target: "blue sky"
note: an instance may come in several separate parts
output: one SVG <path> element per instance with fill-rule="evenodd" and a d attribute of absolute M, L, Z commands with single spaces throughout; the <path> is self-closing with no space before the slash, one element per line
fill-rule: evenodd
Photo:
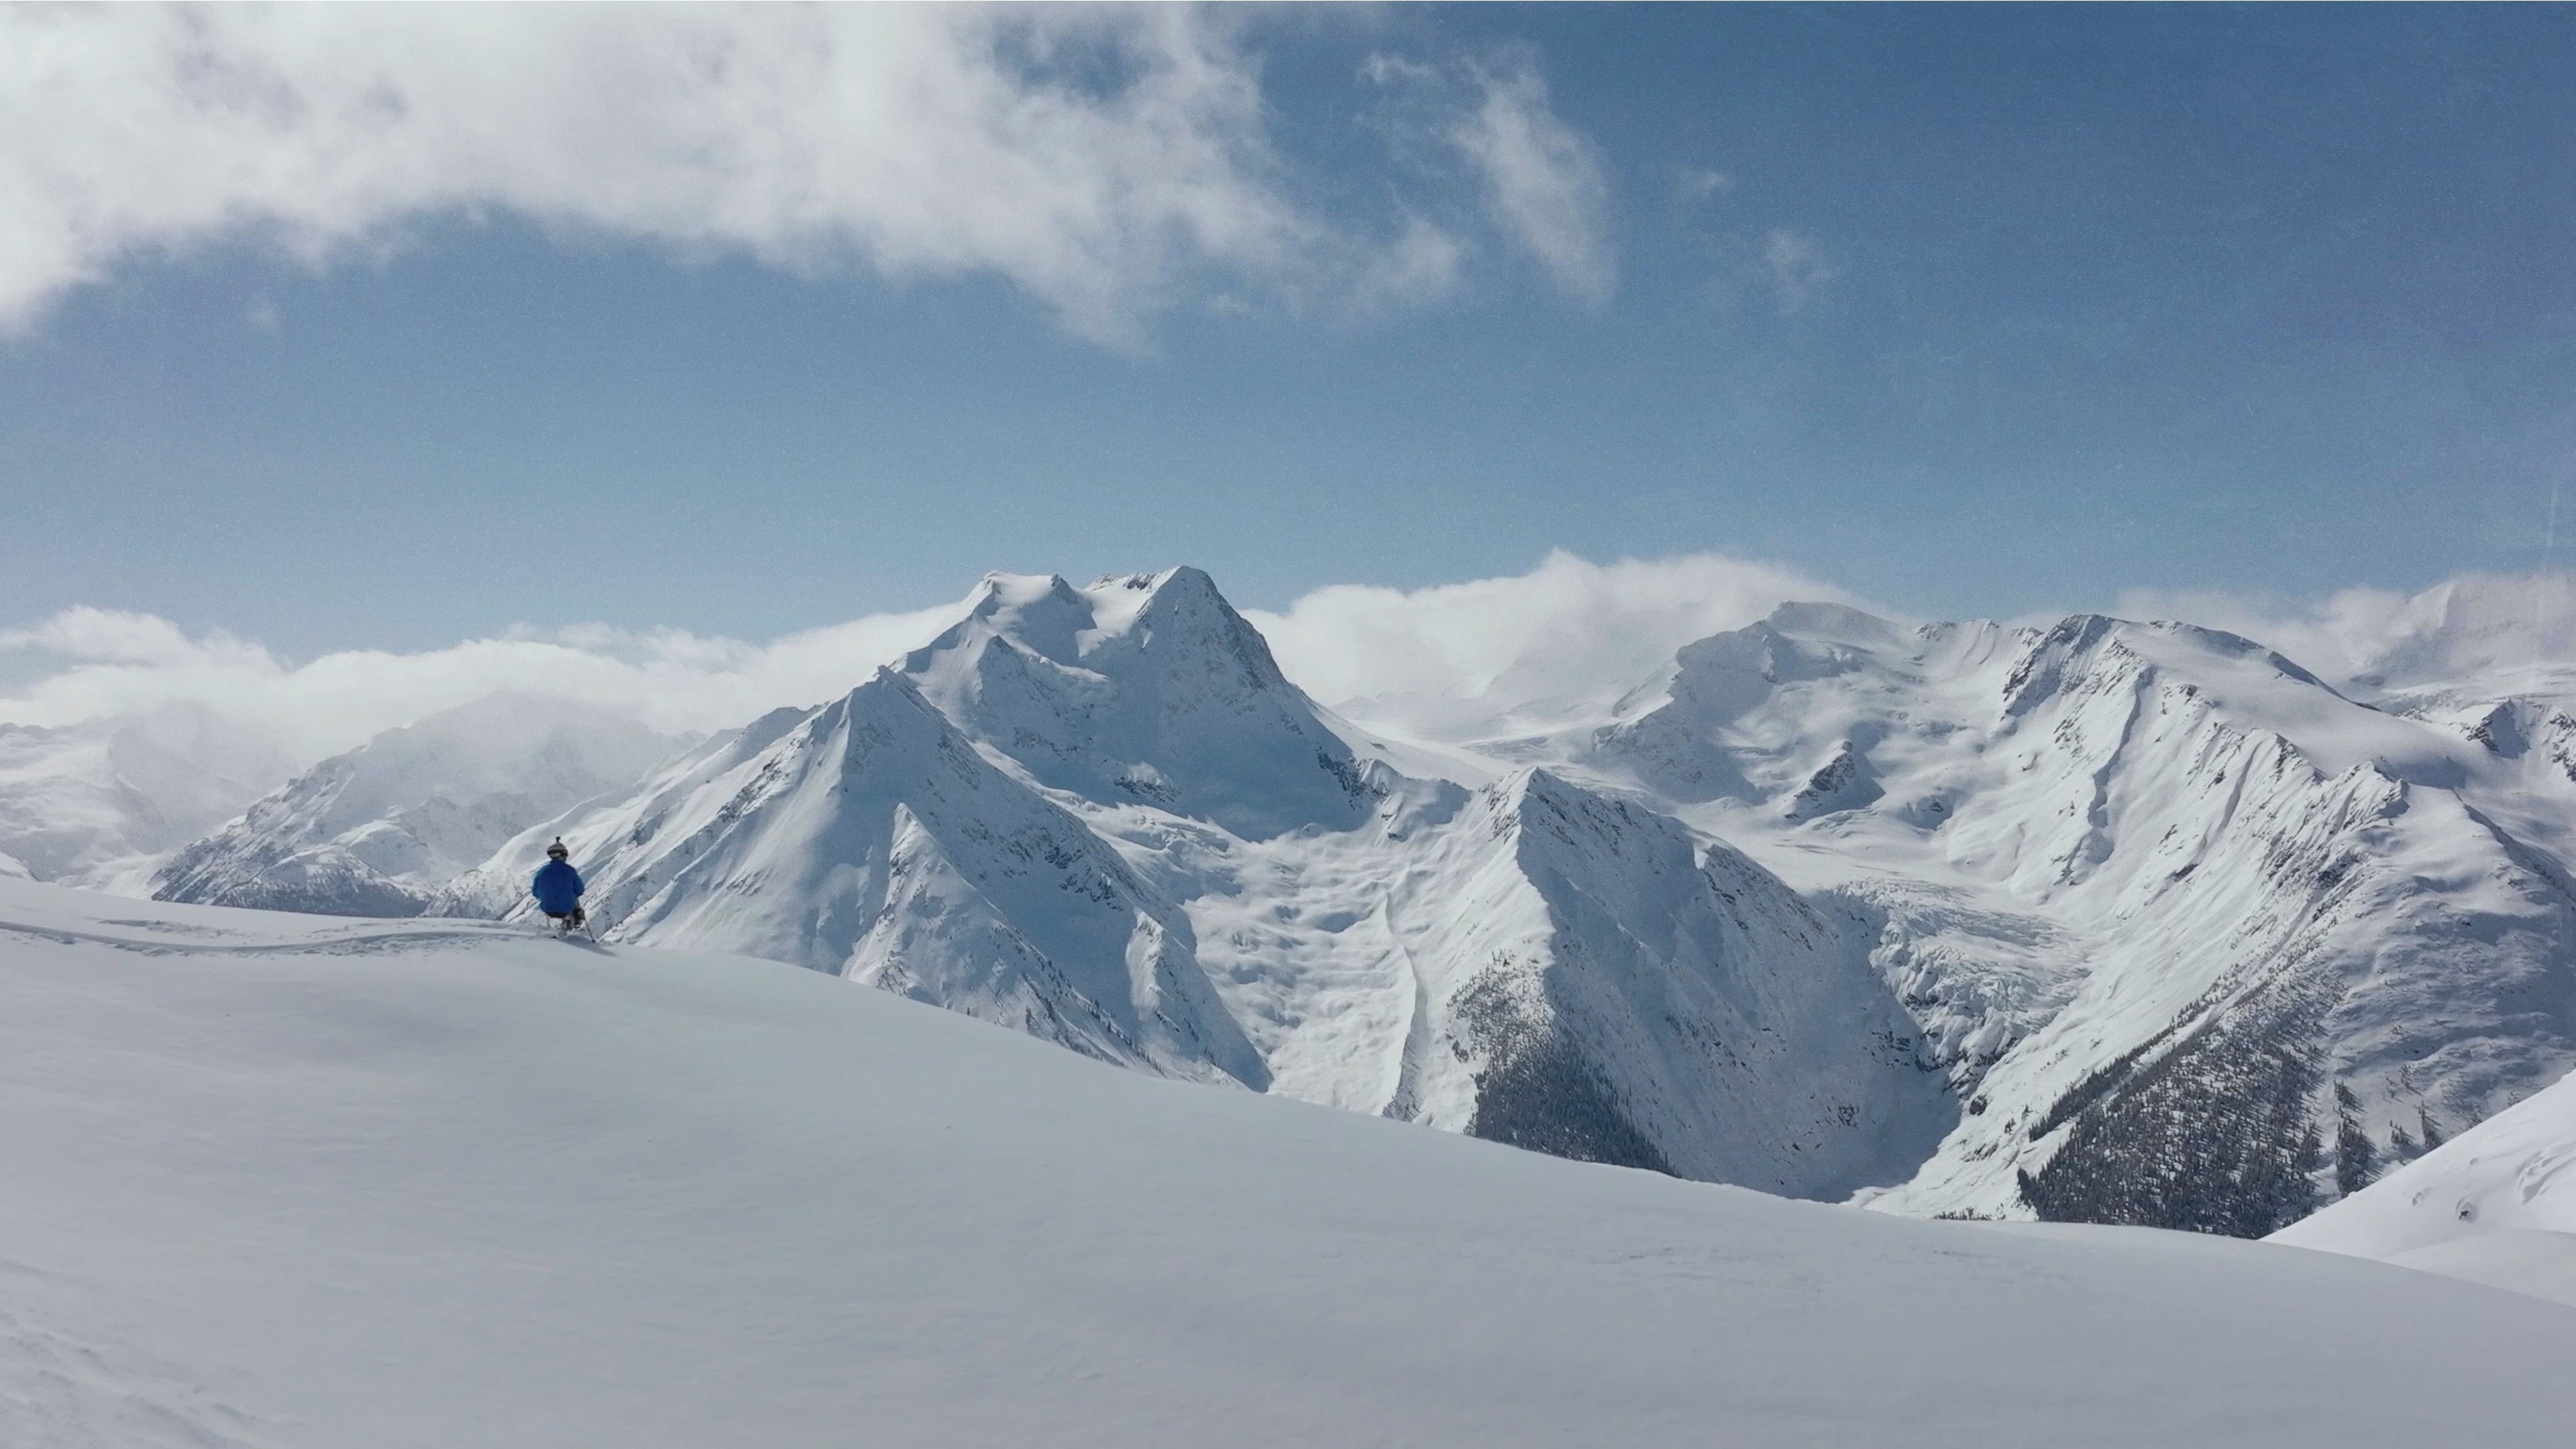
<path fill-rule="evenodd" d="M 45 242 L 0 237 L 0 269 L 20 268 L 16 322 L 0 346 L 0 629 L 82 602 L 232 630 L 293 654 L 360 645 L 418 649 L 519 624 L 672 625 L 751 639 L 955 596 L 984 569 L 1086 573 L 1190 561 L 1263 608 L 1329 583 L 1429 584 L 1523 571 L 1554 547 L 1597 559 L 1706 551 L 1777 561 L 1916 614 L 1957 616 L 2108 603 L 2130 588 L 2306 595 L 2540 565 L 2552 489 L 2576 472 L 2575 15 L 2560 8 L 1454 8 L 1071 23 L 1032 61 L 1009 34 L 907 40 L 1115 111 L 1121 87 L 1171 54 L 1221 71 L 1184 121 L 1236 152 L 1209 193 L 1268 237 L 1156 250 L 1162 213 L 1110 237 L 1048 219 L 969 245 L 880 240 L 883 188 L 852 202 L 851 242 L 781 230 L 698 236 L 644 204 L 523 177 L 353 182 L 340 215 L 225 193 L 216 161 L 160 158 L 152 131 L 103 149 L 20 71 L 0 187 L 104 187 L 127 232 L 44 272 Z M 1463 129 L 1506 106 L 1538 136 L 1537 214 Z M 83 53 L 110 57 L 149 86 L 156 38 L 137 30 Z M 944 203 L 978 219 L 1021 202 L 969 175 Z M 1395 281 L 1406 225 L 1446 250 Z M 885 125 L 932 138 L 953 119 L 936 103 Z M 439 125 L 437 83 L 405 97 L 405 125 Z M 831 123 L 805 141 L 836 166 Z M 232 38 L 255 61 L 273 33 Z"/>

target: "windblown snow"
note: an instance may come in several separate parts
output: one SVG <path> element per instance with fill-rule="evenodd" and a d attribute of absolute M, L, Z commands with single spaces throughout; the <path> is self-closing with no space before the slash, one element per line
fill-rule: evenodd
<path fill-rule="evenodd" d="M 786 709 L 685 750 L 606 718 L 527 730 L 528 701 L 400 731 L 312 770 L 170 858 L 154 879 L 163 897 L 397 915 L 515 918 L 545 842 L 568 841 L 610 941 L 767 957 L 877 986 L 1145 1073 L 1285 1096 L 1587 1159 L 1920 1215 L 2052 1218 L 2264 1236 L 2541 1089 L 2576 1063 L 2576 891 L 2567 866 L 2576 801 L 2576 697 L 2539 672 L 2502 669 L 2492 630 L 2444 605 L 2342 686 L 2254 640 L 2193 626 L 2078 615 L 2047 628 L 1891 622 L 1841 605 L 1788 603 L 1763 622 L 1702 640 L 1596 699 L 1318 706 L 1203 573 L 1181 569 L 1097 581 L 992 575 L 938 638 L 818 707 Z"/>
<path fill-rule="evenodd" d="M 1683 1444 L 2008 1446 L 2559 1445 L 2576 1413 L 2576 1310 L 2348 1257 L 2136 1230 L 1914 1221 L 1533 1154 L 1363 1116 L 1122 1070 L 890 994 L 735 955 L 557 943 L 507 923 L 329 918 L 136 901 L 0 879 L 0 1442 L 32 1446 L 1051 1445 Z M 892 679 L 820 733 L 833 748 L 942 749 L 914 690 Z M 1507 823 L 1484 856 L 1504 897 L 1530 814 L 1527 779 L 1454 817 Z M 1132 889 L 1103 862 L 1037 858 L 1020 889 L 1076 879 Z M 995 787 L 963 758 L 915 798 Z M 1035 814 L 995 833 L 1032 846 L 1061 826 Z M 852 806 L 869 831 L 904 805 Z"/>

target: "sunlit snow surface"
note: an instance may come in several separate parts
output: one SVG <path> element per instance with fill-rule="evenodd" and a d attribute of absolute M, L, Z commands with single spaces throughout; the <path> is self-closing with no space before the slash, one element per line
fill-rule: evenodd
<path fill-rule="evenodd" d="M 2576 1078 L 2571 1078 L 2494 1117 L 2362 1190 L 2274 1236 L 2273 1241 L 2391 1262 L 2576 1304 Z"/>
<path fill-rule="evenodd" d="M 2561 1445 L 2576 1414 L 2576 1310 L 2364 1261 L 2186 1235 L 1911 1221 L 1532 1154 L 1343 1112 L 1115 1069 L 958 1016 L 771 962 L 553 942 L 493 923 L 340 921 L 147 903 L 0 880 L 0 1441 L 14 1446 L 1301 1445 Z"/>

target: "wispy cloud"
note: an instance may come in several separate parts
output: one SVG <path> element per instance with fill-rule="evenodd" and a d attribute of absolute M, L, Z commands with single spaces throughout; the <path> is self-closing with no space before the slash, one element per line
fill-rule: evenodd
<path fill-rule="evenodd" d="M 1686 204 L 1702 202 L 1732 188 L 1733 180 L 1729 175 L 1711 168 L 1693 166 L 1681 168 L 1675 179 L 1675 197 Z"/>
<path fill-rule="evenodd" d="M 1454 270 L 1454 243 L 1426 224 L 1328 218 L 1298 203 L 1239 24 L 1191 7 L 228 7 L 0 7 L 0 328 L 26 325 L 56 298 L 131 259 L 248 238 L 317 265 L 398 245 L 425 214 L 517 213 L 562 230 L 642 239 L 690 255 L 734 253 L 802 273 L 861 268 L 896 278 L 995 273 L 1027 290 L 1083 335 L 1128 343 L 1157 312 L 1209 295 L 1328 310 L 1359 294 L 1401 305 L 1441 293 Z M 1496 71 L 1463 139 L 1491 168 L 1497 202 L 1533 250 L 1582 290 L 1606 287 L 1606 263 L 1583 216 L 1597 185 L 1581 143 L 1550 117 L 1533 74 Z"/>
<path fill-rule="evenodd" d="M 1469 69 L 1482 101 L 1452 129 L 1453 140 L 1482 172 L 1495 216 L 1508 236 L 1541 262 L 1567 293 L 1594 305 L 1606 301 L 1616 286 L 1617 268 L 1607 237 L 1608 189 L 1593 146 L 1551 111 L 1545 84 L 1525 60 L 1499 65 L 1474 64 Z"/>
<path fill-rule="evenodd" d="M 46 726 L 141 713 L 171 704 L 199 704 L 272 740 L 285 757 L 301 766 L 433 713 L 505 690 L 538 690 L 617 709 L 665 731 L 712 730 L 739 724 L 780 705 L 817 703 L 846 691 L 959 616 L 962 604 L 874 616 L 758 644 L 673 630 L 631 631 L 591 625 L 551 631 L 522 630 L 426 652 L 347 650 L 289 663 L 259 645 L 218 632 L 193 635 L 156 616 L 86 608 L 66 610 L 29 628 L 0 633 L 0 654 L 33 675 L 0 699 L 0 722 Z"/>
<path fill-rule="evenodd" d="M 1591 709 L 1655 674 L 1682 644 L 1754 622 L 1792 599 L 1861 604 L 1848 590 L 1784 565 L 1706 554 L 1600 564 L 1557 550 L 1527 573 L 1410 590 L 1364 585 L 1333 585 L 1304 595 L 1283 612 L 1248 615 L 1269 638 L 1284 670 L 1311 694 L 1374 721 L 1437 733 L 1449 718 L 1482 720 L 1523 712 L 1533 721 Z"/>
<path fill-rule="evenodd" d="M 2116 610 L 2127 617 L 2178 619 L 2253 638 L 2360 694 L 2480 681 L 2491 687 L 2555 689 L 2540 679 L 2576 662 L 2576 574 L 2544 572 L 2522 575 L 2465 573 L 2413 594 L 2377 587 L 2350 587 L 2312 601 L 2229 591 L 2129 591 L 2121 596 Z M 2514 678 L 2523 669 L 2534 676 L 2526 683 Z"/>
<path fill-rule="evenodd" d="M 1590 305 L 1604 303 L 1617 288 L 1618 266 L 1610 235 L 1610 191 L 1598 148 L 1554 111 L 1545 82 L 1527 53 L 1509 52 L 1437 65 L 1389 54 L 1371 56 L 1362 76 L 1385 90 L 1395 107 L 1386 124 L 1400 146 L 1423 164 L 1463 164 L 1482 200 L 1485 221 L 1509 246 L 1534 260 L 1563 292 Z"/>
<path fill-rule="evenodd" d="M 1762 258 L 1778 310 L 1784 315 L 1793 314 L 1804 308 L 1837 274 L 1818 242 L 1804 233 L 1784 228 L 1772 230 L 1764 240 Z"/>

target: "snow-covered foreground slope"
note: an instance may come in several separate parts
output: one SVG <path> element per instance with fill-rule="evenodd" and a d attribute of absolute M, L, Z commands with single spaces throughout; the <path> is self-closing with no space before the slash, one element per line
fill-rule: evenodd
<path fill-rule="evenodd" d="M 152 876 L 152 894 L 163 900 L 349 915 L 399 916 L 419 913 L 435 892 L 520 831 L 592 796 L 624 787 L 683 742 L 659 735 L 624 716 L 564 699 L 505 692 L 384 733 L 358 748 L 323 761 L 257 802 L 221 830 L 187 845 Z"/>
<path fill-rule="evenodd" d="M 483 922 L 327 920 L 135 902 L 0 880 L 0 1415 L 0 1442 L 53 1446 L 1705 1444 L 2557 1446 L 2576 1417 L 2576 1311 L 2353 1259 L 2175 1234 L 1910 1221 L 1542 1156 L 1311 1106 L 1114 1070 L 1011 1033 L 802 970 L 728 957 L 551 942 Z"/>
<path fill-rule="evenodd" d="M 2576 1304 L 2576 1077 L 2570 1077 L 2490 1119 L 2356 1193 L 2273 1236 L 2275 1242 L 2386 1261 Z"/>

